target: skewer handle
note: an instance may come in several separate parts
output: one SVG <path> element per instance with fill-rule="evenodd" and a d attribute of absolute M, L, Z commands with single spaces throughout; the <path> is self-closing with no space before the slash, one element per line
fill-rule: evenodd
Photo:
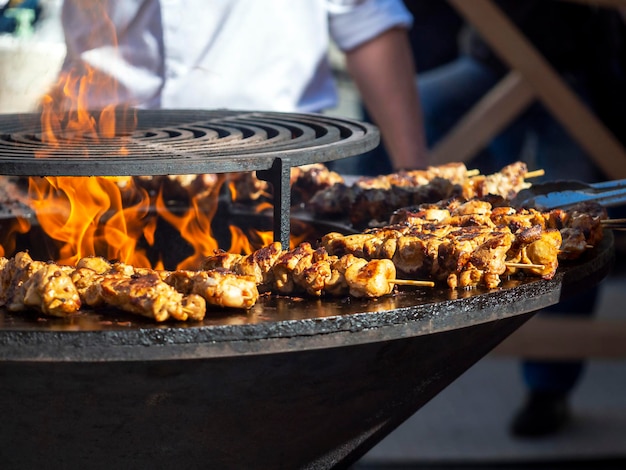
<path fill-rule="evenodd" d="M 434 287 L 435 283 L 432 281 L 409 280 L 398 279 L 389 280 L 390 285 L 391 284 L 402 285 L 414 286 L 427 287 Z"/>
<path fill-rule="evenodd" d="M 545 174 L 545 170 L 541 169 L 537 170 L 528 172 L 524 175 L 524 179 L 532 178 L 542 176 Z"/>
<path fill-rule="evenodd" d="M 529 269 L 545 269 L 545 265 L 539 264 L 524 263 L 506 262 L 505 264 L 507 267 Z"/>
<path fill-rule="evenodd" d="M 626 218 L 621 218 L 619 219 L 602 219 L 600 222 L 603 228 L 607 229 L 614 230 L 622 231 L 626 229 Z"/>

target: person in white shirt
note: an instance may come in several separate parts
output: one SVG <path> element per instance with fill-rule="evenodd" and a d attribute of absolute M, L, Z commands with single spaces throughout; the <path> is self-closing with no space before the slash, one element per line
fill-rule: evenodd
<path fill-rule="evenodd" d="M 428 163 L 422 128 L 420 105 L 414 78 L 415 70 L 407 35 L 413 19 L 400 0 L 186 0 L 136 0 L 92 2 L 81 0 L 65 0 L 61 14 L 68 51 L 62 71 L 83 70 L 85 65 L 114 78 L 118 85 L 115 95 L 98 90 L 87 98 L 91 108 L 123 103 L 143 108 L 218 108 L 290 112 L 321 112 L 336 105 L 338 99 L 328 58 L 330 39 L 346 54 L 346 64 L 374 121 L 379 127 L 394 168 L 424 168 Z"/>

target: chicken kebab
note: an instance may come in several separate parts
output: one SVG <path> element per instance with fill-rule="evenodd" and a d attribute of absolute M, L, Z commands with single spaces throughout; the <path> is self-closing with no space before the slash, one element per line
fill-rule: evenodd
<path fill-rule="evenodd" d="M 521 272 L 547 279 L 554 277 L 559 260 L 575 259 L 602 239 L 602 221 L 607 219 L 605 208 L 593 203 L 579 204 L 568 209 L 543 212 L 532 209 L 517 209 L 483 200 L 454 198 L 449 200 L 396 211 L 387 226 L 348 235 L 337 233 L 327 233 L 316 247 L 305 241 L 290 250 L 283 250 L 277 241 L 246 255 L 218 251 L 205 259 L 198 270 L 161 271 L 110 262 L 100 257 L 84 257 L 74 267 L 33 260 L 25 251 L 9 259 L 0 257 L 0 305 L 12 312 L 30 310 L 61 317 L 73 314 L 81 308 L 112 307 L 161 322 L 170 319 L 179 321 L 204 319 L 208 306 L 244 309 L 252 308 L 261 293 L 284 295 L 379 297 L 392 293 L 396 285 L 407 283 L 430 286 L 445 282 L 450 288 L 483 286 L 493 288 L 498 286 L 502 277 Z"/>
<path fill-rule="evenodd" d="M 354 227 L 361 229 L 384 224 L 395 210 L 405 207 L 426 203 L 432 203 L 453 197 L 480 198 L 490 195 L 497 195 L 511 200 L 518 192 L 531 186 L 525 179 L 538 172 L 529 172 L 525 163 L 516 162 L 505 167 L 499 172 L 489 175 L 481 175 L 473 170 L 468 170 L 463 163 L 451 163 L 422 170 L 405 171 L 374 177 L 364 177 L 359 179 L 352 185 L 337 183 L 316 193 L 306 207 L 319 216 L 328 218 L 347 217 Z"/>
<path fill-rule="evenodd" d="M 34 260 L 25 252 L 20 252 L 11 258 L 0 258 L 0 305 L 11 312 L 34 310 L 51 316 L 64 317 L 75 313 L 82 307 L 111 307 L 161 322 L 170 319 L 181 321 L 190 320 L 202 320 L 206 314 L 207 304 L 219 307 L 245 309 L 254 305 L 259 296 L 255 279 L 224 270 L 196 271 L 160 271 L 144 268 L 136 268 L 124 263 L 112 263 L 100 257 L 86 257 L 81 259 L 75 267 Z"/>
<path fill-rule="evenodd" d="M 201 269 L 227 269 L 242 275 L 247 275 L 255 279 L 260 292 L 270 292 L 280 295 L 307 295 L 317 297 L 324 295 L 375 298 L 390 294 L 397 282 L 395 265 L 389 259 L 375 259 L 369 260 L 350 254 L 339 256 L 330 255 L 323 246 L 316 249 L 308 242 L 303 242 L 290 250 L 282 250 L 280 243 L 275 242 L 248 255 L 241 255 L 223 252 L 219 252 L 205 259 L 202 264 Z"/>
<path fill-rule="evenodd" d="M 247 255 L 240 255 L 218 251 L 214 256 L 206 258 L 199 270 L 165 271 L 134 267 L 120 262 L 112 263 L 98 256 L 81 258 L 75 267 L 33 260 L 27 252 L 20 252 L 11 258 L 0 258 L 0 306 L 11 312 L 32 310 L 52 316 L 63 317 L 76 313 L 80 308 L 111 307 L 162 322 L 170 319 L 180 321 L 204 319 L 208 306 L 223 308 L 249 309 L 257 302 L 260 292 L 272 292 L 277 294 L 338 295 L 373 298 L 387 295 L 393 291 L 396 271 L 393 262 L 387 259 L 367 260 L 350 255 L 340 257 L 328 255 L 323 248 L 315 249 L 305 241 L 292 250 L 282 250 L 278 241 Z"/>
<path fill-rule="evenodd" d="M 350 254 L 368 259 L 390 259 L 403 277 L 431 279 L 437 282 L 445 281 L 450 288 L 483 286 L 493 288 L 499 285 L 502 277 L 522 273 L 548 279 L 554 276 L 560 259 L 575 259 L 590 247 L 598 243 L 602 236 L 602 222 L 607 216 L 605 209 L 597 204 L 586 203 L 569 209 L 543 212 L 532 209 L 517 209 L 501 205 L 494 207 L 486 200 L 475 199 L 467 201 L 456 198 L 447 201 L 397 211 L 390 220 L 390 225 L 366 230 L 352 235 L 329 233 L 322 238 L 321 245 L 328 253 L 338 256 Z"/>

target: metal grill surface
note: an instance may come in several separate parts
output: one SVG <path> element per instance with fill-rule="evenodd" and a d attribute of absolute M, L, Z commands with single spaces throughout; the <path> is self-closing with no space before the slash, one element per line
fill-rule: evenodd
<path fill-rule="evenodd" d="M 312 163 L 326 162 L 366 152 L 379 144 L 379 133 L 375 127 L 358 121 L 315 114 L 214 110 L 137 110 L 133 117 L 118 110 L 116 117 L 117 128 L 113 138 L 103 138 L 91 133 L 62 132 L 54 136 L 58 144 L 50 145 L 42 132 L 41 115 L 32 113 L 0 115 L 0 165 L 2 174 L 25 176 L 95 176 L 151 175 L 217 173 L 271 169 L 278 158 L 288 167 Z M 125 130 L 129 122 L 133 122 L 131 130 Z"/>

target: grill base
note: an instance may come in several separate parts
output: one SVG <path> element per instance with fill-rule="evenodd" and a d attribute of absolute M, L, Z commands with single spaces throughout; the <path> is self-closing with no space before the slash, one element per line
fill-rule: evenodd
<path fill-rule="evenodd" d="M 4 465 L 10 468 L 35 468 L 39 467 L 107 469 L 114 468 L 316 468 L 347 467 L 434 396 L 527 319 L 529 315 L 521 315 L 504 320 L 431 335 L 344 347 L 279 354 L 263 354 L 205 360 L 101 363 L 0 363 L 0 374 L 3 378 L 0 399 L 3 424 L 0 428 L 0 449 Z"/>

